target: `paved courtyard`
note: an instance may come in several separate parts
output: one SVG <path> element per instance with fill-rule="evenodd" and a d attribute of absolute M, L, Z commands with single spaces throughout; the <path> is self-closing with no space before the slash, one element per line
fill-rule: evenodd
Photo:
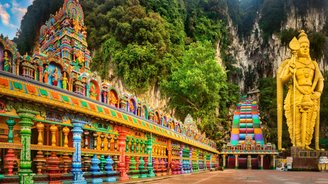
<path fill-rule="evenodd" d="M 150 182 L 146 183 L 159 184 L 221 184 L 219 183 L 226 184 L 281 184 L 328 184 L 328 172 L 292 172 L 290 171 L 286 172 L 270 170 L 235 170 L 231 169 L 231 170 L 208 172 L 197 174 L 187 174 Z"/>

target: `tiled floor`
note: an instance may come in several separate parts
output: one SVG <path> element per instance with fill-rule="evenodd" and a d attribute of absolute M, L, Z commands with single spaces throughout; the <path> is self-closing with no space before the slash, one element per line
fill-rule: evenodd
<path fill-rule="evenodd" d="M 155 184 L 214 184 L 218 183 L 227 184 L 328 184 L 328 172 L 297 172 L 287 171 L 287 172 L 271 170 L 232 170 L 219 171 L 211 172 L 207 172 L 199 174 L 187 174 L 168 178 L 151 182 L 148 181 L 147 183 Z"/>

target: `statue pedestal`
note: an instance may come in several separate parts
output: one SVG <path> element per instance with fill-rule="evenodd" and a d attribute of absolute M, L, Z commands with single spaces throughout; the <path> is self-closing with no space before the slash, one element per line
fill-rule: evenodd
<path fill-rule="evenodd" d="M 315 150 L 311 150 L 303 149 L 295 147 L 292 147 L 291 150 L 291 155 L 293 159 L 293 161 L 292 166 L 293 170 L 318 170 L 318 160 L 320 156 L 328 155 L 328 151 Z"/>

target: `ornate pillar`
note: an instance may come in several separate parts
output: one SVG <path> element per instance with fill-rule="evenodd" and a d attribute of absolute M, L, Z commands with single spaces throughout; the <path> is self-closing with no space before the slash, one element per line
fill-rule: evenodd
<path fill-rule="evenodd" d="M 248 155 L 247 158 L 247 169 L 251 169 L 252 167 L 251 159 L 251 155 Z"/>
<path fill-rule="evenodd" d="M 180 153 L 179 151 L 180 160 L 179 164 L 180 168 L 180 173 L 178 174 L 184 174 L 184 169 L 183 165 L 184 167 L 183 160 L 183 147 L 184 149 L 183 145 L 180 145 Z"/>
<path fill-rule="evenodd" d="M 34 183 L 33 179 L 34 173 L 32 173 L 31 166 L 32 166 L 31 155 L 30 145 L 31 141 L 31 128 L 33 124 L 32 120 L 37 113 L 36 111 L 25 109 L 20 109 L 17 111 L 20 118 L 20 120 L 19 124 L 21 128 L 20 132 L 21 138 L 22 149 L 21 150 L 20 161 L 19 168 L 20 168 L 19 172 L 20 184 L 30 184 Z"/>
<path fill-rule="evenodd" d="M 223 170 L 226 166 L 226 155 L 224 154 L 222 156 L 223 158 L 223 162 L 222 164 Z"/>
<path fill-rule="evenodd" d="M 13 118 L 9 118 L 6 122 L 6 123 L 8 126 L 8 141 L 9 143 L 13 143 L 13 136 L 14 138 L 13 133 L 13 128 L 15 124 L 15 122 Z"/>
<path fill-rule="evenodd" d="M 189 165 L 190 170 L 189 168 L 189 173 L 192 173 L 193 172 L 193 168 L 192 165 L 193 167 L 192 162 L 192 155 L 193 149 L 194 148 L 190 147 L 189 152 L 189 161 L 190 167 Z"/>
<path fill-rule="evenodd" d="M 43 155 L 43 153 L 40 149 L 37 153 L 37 154 L 33 161 L 36 163 L 37 173 L 39 175 L 41 175 L 42 174 L 42 170 L 44 167 L 46 160 Z M 43 138 L 44 124 L 40 122 L 36 125 L 38 132 L 38 145 L 41 146 L 43 145 Z"/>
<path fill-rule="evenodd" d="M 213 166 L 211 165 L 213 165 L 212 160 L 213 154 L 211 152 L 210 157 L 210 168 L 209 169 L 211 170 Z"/>
<path fill-rule="evenodd" d="M 171 162 L 172 164 L 172 148 L 171 139 L 169 139 L 167 143 L 167 149 L 168 153 L 167 151 L 168 155 L 167 154 L 168 158 L 168 165 L 167 163 L 168 167 L 168 174 L 171 175 L 172 173 Z"/>
<path fill-rule="evenodd" d="M 120 179 L 118 180 L 123 181 L 128 180 L 129 178 L 126 172 L 125 154 L 126 144 L 126 138 L 127 132 L 121 127 L 120 126 L 118 131 L 119 133 L 118 141 L 119 141 L 118 145 L 120 154 L 119 159 L 119 161 L 117 170 L 120 171 Z"/>
<path fill-rule="evenodd" d="M 236 153 L 235 158 L 235 169 L 238 169 L 239 164 L 238 163 L 238 155 Z"/>
<path fill-rule="evenodd" d="M 260 169 L 263 170 L 263 159 L 264 155 L 260 155 Z"/>
<path fill-rule="evenodd" d="M 114 182 L 116 181 L 116 177 L 112 175 L 116 173 L 117 172 L 113 171 L 113 167 L 112 166 L 114 162 L 113 161 L 110 156 L 109 154 L 108 157 L 106 159 L 105 174 L 106 172 L 107 176 L 104 180 L 104 182 Z"/>
<path fill-rule="evenodd" d="M 72 123 L 73 127 L 72 131 L 73 135 L 73 147 L 75 148 L 75 152 L 73 153 L 72 164 L 72 173 L 74 177 L 73 184 L 85 184 L 87 183 L 84 177 L 83 178 L 83 173 L 81 169 L 82 165 L 81 152 L 81 135 L 83 132 L 82 128 L 86 123 L 86 122 L 74 119 L 72 119 Z"/>
<path fill-rule="evenodd" d="M 276 167 L 275 161 L 276 157 L 276 155 L 272 155 L 272 169 L 275 169 Z"/>
<path fill-rule="evenodd" d="M 68 170 L 72 162 L 72 161 L 67 152 L 65 152 L 62 157 L 63 165 L 63 171 L 64 169 L 63 173 L 66 174 L 68 173 Z M 64 147 L 67 148 L 68 148 L 68 135 L 70 131 L 70 129 L 66 126 L 65 126 L 62 131 L 63 131 L 64 137 Z"/>
<path fill-rule="evenodd" d="M 49 157 L 47 157 L 46 161 L 48 174 L 49 176 L 49 180 L 50 180 L 49 184 L 58 184 L 61 176 L 60 171 L 59 165 L 60 163 L 60 159 L 57 157 L 56 152 L 53 151 Z M 50 126 L 51 136 L 51 146 L 56 147 L 56 136 L 58 131 L 58 127 L 56 125 L 52 125 Z"/>
<path fill-rule="evenodd" d="M 148 170 L 148 177 L 155 177 L 155 174 L 153 170 L 152 161 L 152 143 L 153 145 L 152 133 L 150 133 L 150 136 L 148 133 L 147 137 L 146 146 L 147 144 L 148 160 L 147 168 Z"/>
<path fill-rule="evenodd" d="M 92 175 L 92 179 L 91 183 L 96 184 L 101 184 L 103 182 L 102 178 L 99 177 L 100 174 L 102 174 L 102 172 L 100 172 L 100 166 L 99 168 L 100 161 L 97 157 L 97 156 L 98 155 L 94 154 L 91 160 L 91 164 L 92 164 L 90 168 L 91 171 L 90 172 Z"/>
<path fill-rule="evenodd" d="M 7 176 L 11 176 L 13 175 L 13 171 L 15 163 L 16 161 L 17 163 L 17 158 L 13 149 L 8 149 L 6 156 L 5 154 L 4 162 L 5 168 L 9 169 L 8 170 Z M 6 122 L 6 123 L 8 126 L 8 143 L 13 143 L 13 128 L 15 124 L 15 122 L 13 118 L 9 118 Z"/>

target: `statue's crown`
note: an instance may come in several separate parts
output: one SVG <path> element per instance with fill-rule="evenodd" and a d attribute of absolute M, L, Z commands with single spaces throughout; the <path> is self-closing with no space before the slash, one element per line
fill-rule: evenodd
<path fill-rule="evenodd" d="M 301 31 L 298 37 L 298 40 L 300 44 L 303 43 L 305 43 L 310 44 L 309 40 L 307 36 L 307 35 L 304 30 L 301 30 Z"/>

